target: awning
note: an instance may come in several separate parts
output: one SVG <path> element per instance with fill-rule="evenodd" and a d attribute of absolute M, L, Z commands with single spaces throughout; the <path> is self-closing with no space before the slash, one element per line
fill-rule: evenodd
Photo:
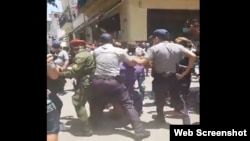
<path fill-rule="evenodd" d="M 62 36 L 59 38 L 61 40 L 65 38 L 68 38 L 68 35 L 73 33 L 73 30 L 69 31 L 71 32 L 66 33 Z"/>
<path fill-rule="evenodd" d="M 96 23 L 104 19 L 108 16 L 110 16 L 108 15 L 125 1 L 123 0 L 122 0 L 118 2 L 111 7 L 106 9 L 102 11 L 91 19 L 86 22 L 85 22 L 76 28 L 72 30 L 74 31 L 71 32 L 75 32 L 85 27 L 94 23 Z"/>

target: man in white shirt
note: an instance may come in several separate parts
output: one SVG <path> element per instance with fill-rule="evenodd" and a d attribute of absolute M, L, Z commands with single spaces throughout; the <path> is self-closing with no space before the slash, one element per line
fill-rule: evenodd
<path fill-rule="evenodd" d="M 64 50 L 63 51 L 60 45 L 60 41 L 56 40 L 54 40 L 52 46 L 53 50 L 55 53 L 55 58 L 54 62 L 59 66 L 62 67 L 62 70 L 66 70 L 68 66 L 69 62 L 69 57 L 68 53 Z"/>
<path fill-rule="evenodd" d="M 118 102 L 122 108 L 128 116 L 135 132 L 135 138 L 139 140 L 146 138 L 150 136 L 150 132 L 145 130 L 140 120 L 139 115 L 135 109 L 133 105 L 133 101 L 131 100 L 130 96 L 126 87 L 122 81 L 120 74 L 120 68 L 119 64 L 121 61 L 126 63 L 132 66 L 134 65 L 133 60 L 125 51 L 124 49 L 119 48 L 112 46 L 112 37 L 109 33 L 105 33 L 101 35 L 101 40 L 103 45 L 94 50 L 93 54 L 96 62 L 96 67 L 95 74 L 92 81 L 93 91 L 93 99 L 92 104 L 94 111 L 92 111 L 93 115 L 93 120 L 96 121 L 101 118 L 103 109 L 105 105 L 109 102 Z"/>
<path fill-rule="evenodd" d="M 64 50 L 63 51 L 60 45 L 60 41 L 56 40 L 54 40 L 52 44 L 52 48 L 55 54 L 54 53 L 54 57 L 55 61 L 54 59 L 55 64 L 61 67 L 61 71 L 63 71 L 67 69 L 69 62 L 69 57 L 68 53 Z M 66 80 L 64 78 L 60 78 L 58 79 L 62 79 L 61 84 L 61 91 L 58 93 L 61 95 L 63 95 L 67 93 L 64 91 L 64 87 L 66 83 Z"/>

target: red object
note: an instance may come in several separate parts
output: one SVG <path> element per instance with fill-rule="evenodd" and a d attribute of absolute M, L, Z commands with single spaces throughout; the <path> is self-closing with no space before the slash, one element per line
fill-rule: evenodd
<path fill-rule="evenodd" d="M 75 39 L 76 40 L 71 40 L 70 43 L 71 46 L 75 46 L 84 45 L 87 43 L 83 40 Z"/>

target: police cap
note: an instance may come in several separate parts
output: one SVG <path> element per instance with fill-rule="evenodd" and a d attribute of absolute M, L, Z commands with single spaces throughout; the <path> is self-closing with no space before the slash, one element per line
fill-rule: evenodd
<path fill-rule="evenodd" d="M 104 33 L 100 36 L 100 40 L 103 41 L 108 41 L 112 39 L 112 35 L 108 33 Z"/>
<path fill-rule="evenodd" d="M 155 37 L 165 37 L 163 38 L 169 37 L 170 34 L 169 33 L 166 29 L 156 29 L 156 31 L 155 29 L 153 33 L 150 37 L 150 38 Z"/>
<path fill-rule="evenodd" d="M 55 48 L 59 48 L 61 43 L 59 40 L 53 40 L 52 43 L 52 47 Z"/>

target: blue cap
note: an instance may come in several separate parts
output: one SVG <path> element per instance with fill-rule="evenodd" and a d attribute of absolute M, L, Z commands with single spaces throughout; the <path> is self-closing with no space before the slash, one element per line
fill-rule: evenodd
<path fill-rule="evenodd" d="M 166 29 L 158 29 L 154 30 L 154 31 L 152 35 L 152 37 L 156 37 L 154 36 L 161 37 L 169 37 L 170 34 L 169 33 Z"/>
<path fill-rule="evenodd" d="M 111 40 L 112 39 L 112 35 L 108 33 L 103 33 L 100 37 L 100 39 L 105 41 L 106 40 Z"/>
<path fill-rule="evenodd" d="M 52 43 L 52 47 L 60 47 L 60 44 L 61 42 L 57 40 L 53 40 Z"/>

